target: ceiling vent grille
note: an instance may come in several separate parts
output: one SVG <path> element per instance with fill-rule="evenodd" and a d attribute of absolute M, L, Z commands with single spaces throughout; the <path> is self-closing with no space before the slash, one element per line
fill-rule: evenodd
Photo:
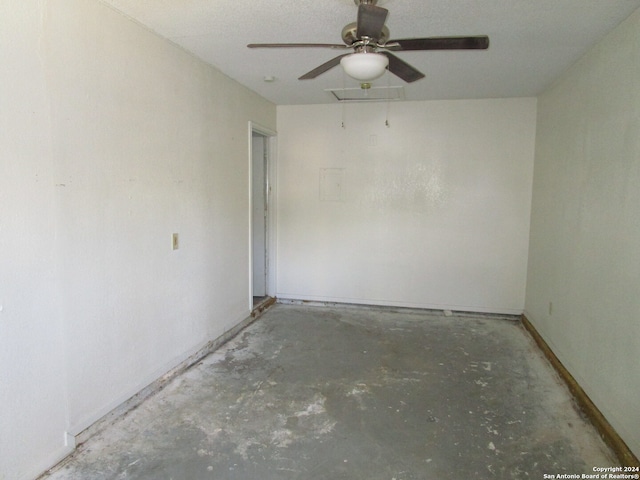
<path fill-rule="evenodd" d="M 404 99 L 404 86 L 385 86 L 375 87 L 371 86 L 368 88 L 344 88 L 326 89 L 325 91 L 331 95 L 340 102 L 365 102 L 398 101 Z"/>

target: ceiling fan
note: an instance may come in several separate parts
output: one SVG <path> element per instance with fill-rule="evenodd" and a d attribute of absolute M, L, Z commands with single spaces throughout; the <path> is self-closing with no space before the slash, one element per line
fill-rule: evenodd
<path fill-rule="evenodd" d="M 312 79 L 340 64 L 348 75 L 362 82 L 369 82 L 381 76 L 386 69 L 407 82 L 414 82 L 424 77 L 423 73 L 390 52 L 395 51 L 444 50 L 488 49 L 489 39 L 487 35 L 397 39 L 389 40 L 389 29 L 385 26 L 388 10 L 376 5 L 378 0 L 353 0 L 358 7 L 357 21 L 346 25 L 342 31 L 343 44 L 307 43 L 257 43 L 248 44 L 248 48 L 298 48 L 303 47 L 341 49 L 353 49 L 354 53 L 341 54 L 301 76 L 299 80 Z"/>

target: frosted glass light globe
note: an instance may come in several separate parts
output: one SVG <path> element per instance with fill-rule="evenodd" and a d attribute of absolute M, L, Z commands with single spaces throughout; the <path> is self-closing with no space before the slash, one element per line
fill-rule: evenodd
<path fill-rule="evenodd" d="M 342 58 L 340 62 L 344 70 L 350 77 L 363 82 L 368 82 L 376 79 L 383 75 L 387 66 L 389 61 L 387 56 L 379 53 L 374 53 L 361 52 L 348 55 Z"/>

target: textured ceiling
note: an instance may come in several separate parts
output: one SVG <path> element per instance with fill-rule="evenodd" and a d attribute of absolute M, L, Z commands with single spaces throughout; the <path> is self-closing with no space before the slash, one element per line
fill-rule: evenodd
<path fill-rule="evenodd" d="M 640 0 L 382 0 L 377 3 L 390 11 L 386 24 L 394 38 L 488 34 L 491 44 L 487 51 L 415 51 L 394 53 L 426 74 L 424 79 L 408 84 L 388 73 L 375 82 L 376 86 L 403 85 L 405 100 L 484 98 L 535 96 L 541 92 L 593 45 L 640 6 Z M 346 77 L 339 66 L 312 80 L 298 81 L 299 76 L 343 52 L 327 49 L 247 49 L 247 43 L 286 42 L 341 43 L 341 30 L 348 23 L 355 21 L 357 8 L 352 0 L 102 0 L 219 69 L 227 75 L 279 105 L 294 104 L 335 103 L 336 98 L 324 91 L 329 88 L 358 87 L 357 82 Z M 264 76 L 276 77 L 272 83 L 264 82 Z"/>

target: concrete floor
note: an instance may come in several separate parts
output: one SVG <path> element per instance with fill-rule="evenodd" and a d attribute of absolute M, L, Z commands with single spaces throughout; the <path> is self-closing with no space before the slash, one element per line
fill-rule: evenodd
<path fill-rule="evenodd" d="M 350 479 L 385 480 L 432 479 L 542 479 L 545 474 L 592 474 L 592 467 L 618 464 L 591 426 L 578 414 L 567 391 L 523 329 L 515 321 L 487 316 L 446 316 L 434 313 L 361 308 L 276 305 L 236 338 L 186 372 L 140 406 L 85 443 L 69 460 L 48 476 L 47 480 L 79 479 L 194 480 Z"/>

